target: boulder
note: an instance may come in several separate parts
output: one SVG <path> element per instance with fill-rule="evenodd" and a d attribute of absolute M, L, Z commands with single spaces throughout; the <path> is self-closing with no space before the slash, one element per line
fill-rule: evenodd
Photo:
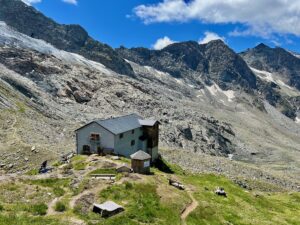
<path fill-rule="evenodd" d="M 81 103 L 89 102 L 91 99 L 86 93 L 80 91 L 76 91 L 73 93 L 74 99 L 75 97 L 76 102 Z"/>

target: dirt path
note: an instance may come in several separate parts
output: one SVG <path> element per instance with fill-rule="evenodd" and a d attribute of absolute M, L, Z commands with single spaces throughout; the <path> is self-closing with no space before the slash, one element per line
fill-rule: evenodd
<path fill-rule="evenodd" d="M 72 217 L 71 216 L 68 220 L 68 222 L 69 222 L 73 225 L 86 225 L 86 222 L 80 219 Z"/>
<path fill-rule="evenodd" d="M 52 200 L 48 205 L 47 215 L 53 215 L 57 214 L 57 213 L 54 208 L 56 203 L 62 198 L 56 198 Z"/>
<path fill-rule="evenodd" d="M 189 190 L 187 190 L 187 193 L 190 198 L 191 198 L 192 202 L 192 203 L 189 204 L 184 210 L 181 215 L 181 223 L 182 225 L 186 225 L 187 223 L 186 224 L 186 219 L 190 213 L 194 211 L 197 207 L 199 205 L 198 201 L 194 198 L 191 191 Z"/>

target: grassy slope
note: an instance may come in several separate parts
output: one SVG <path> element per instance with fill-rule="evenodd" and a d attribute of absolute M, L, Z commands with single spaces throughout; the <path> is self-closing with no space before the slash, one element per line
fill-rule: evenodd
<path fill-rule="evenodd" d="M 194 196 L 199 202 L 199 206 L 188 218 L 188 224 L 207 224 L 211 225 L 228 224 L 258 224 L 262 225 L 266 224 L 299 224 L 300 218 L 300 205 L 299 203 L 300 197 L 299 193 L 259 193 L 245 191 L 225 178 L 212 175 L 195 175 L 193 176 L 183 177 L 184 181 L 194 186 L 196 189 Z M 217 196 L 213 192 L 214 189 L 219 186 L 224 187 L 228 194 L 227 198 Z"/>
<path fill-rule="evenodd" d="M 112 200 L 124 206 L 125 211 L 108 219 L 104 219 L 93 213 L 81 213 L 78 205 L 73 209 L 67 205 L 71 197 L 78 194 L 71 189 L 69 179 L 48 179 L 32 181 L 28 180 L 20 181 L 15 184 L 11 183 L 1 184 L 0 189 L 0 218 L 0 225 L 20 224 L 24 225 L 35 224 L 69 224 L 65 221 L 69 216 L 79 218 L 90 224 L 93 220 L 93 224 L 157 224 L 161 225 L 180 224 L 180 215 L 182 211 L 191 201 L 186 192 L 178 190 L 167 183 L 169 177 L 179 180 L 188 187 L 200 205 L 187 218 L 187 224 L 207 224 L 211 225 L 228 224 L 299 224 L 300 218 L 300 193 L 293 193 L 281 192 L 275 193 L 251 191 L 246 191 L 224 177 L 210 174 L 190 174 L 183 171 L 178 167 L 170 166 L 170 168 L 160 168 L 169 173 L 165 173 L 153 168 L 154 175 L 144 176 L 140 179 L 135 179 L 128 177 L 124 177 L 118 182 L 98 192 L 96 196 L 96 202 L 103 202 L 107 200 Z M 50 216 L 44 215 L 44 205 L 48 205 L 54 198 L 61 196 L 67 208 L 64 212 Z M 214 190 L 219 186 L 223 187 L 228 194 L 227 198 L 215 195 Z M 82 161 L 84 158 L 76 158 L 72 162 Z M 171 175 L 170 171 L 176 172 Z"/>

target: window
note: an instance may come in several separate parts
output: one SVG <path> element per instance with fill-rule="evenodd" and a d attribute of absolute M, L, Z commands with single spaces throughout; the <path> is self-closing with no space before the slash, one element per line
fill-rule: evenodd
<path fill-rule="evenodd" d="M 122 132 L 119 137 L 121 138 L 119 139 L 122 139 L 124 135 Z"/>
<path fill-rule="evenodd" d="M 90 140 L 93 141 L 100 141 L 100 134 L 92 133 L 90 137 Z"/>
<path fill-rule="evenodd" d="M 135 130 L 132 130 L 132 134 L 136 133 L 135 132 Z"/>
<path fill-rule="evenodd" d="M 135 140 L 132 140 L 131 142 L 131 146 L 134 146 L 135 144 Z"/>
<path fill-rule="evenodd" d="M 83 147 L 82 154 L 86 155 L 90 155 L 91 154 L 90 147 L 89 145 L 83 145 Z"/>

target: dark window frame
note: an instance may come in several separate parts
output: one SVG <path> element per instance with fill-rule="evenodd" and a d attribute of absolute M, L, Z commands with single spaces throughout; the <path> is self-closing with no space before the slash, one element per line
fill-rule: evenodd
<path fill-rule="evenodd" d="M 90 140 L 93 141 L 100 141 L 101 135 L 98 133 L 91 133 L 90 136 Z"/>
<path fill-rule="evenodd" d="M 134 128 L 131 132 L 133 135 L 135 132 Z"/>
<path fill-rule="evenodd" d="M 124 137 L 124 133 L 121 133 L 119 136 L 120 140 L 121 139 Z"/>
<path fill-rule="evenodd" d="M 134 146 L 135 144 L 135 140 L 131 140 L 131 146 Z"/>

